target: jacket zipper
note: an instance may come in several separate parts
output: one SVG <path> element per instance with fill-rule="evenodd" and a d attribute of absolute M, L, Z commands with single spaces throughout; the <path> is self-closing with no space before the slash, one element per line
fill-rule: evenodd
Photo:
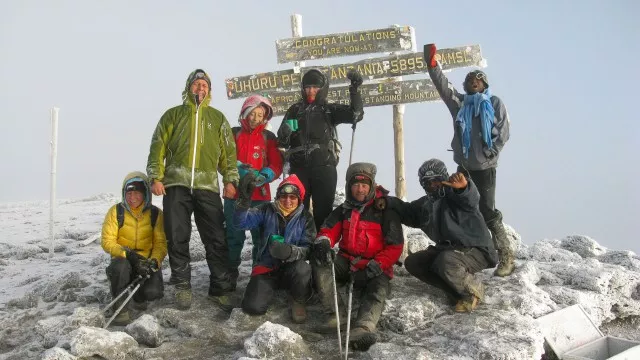
<path fill-rule="evenodd" d="M 193 156 L 191 174 L 190 190 L 193 195 L 194 184 L 195 172 L 196 154 L 198 139 L 199 116 L 199 111 L 200 105 L 198 102 L 198 96 L 194 93 L 196 102 L 195 131 L 194 137 Z"/>

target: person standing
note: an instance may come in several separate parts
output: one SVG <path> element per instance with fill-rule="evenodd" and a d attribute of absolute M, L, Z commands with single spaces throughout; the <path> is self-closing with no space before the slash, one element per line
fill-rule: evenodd
<path fill-rule="evenodd" d="M 170 283 L 176 286 L 176 301 L 179 309 L 189 309 L 192 301 L 189 243 L 191 235 L 191 215 L 193 214 L 206 254 L 206 260 L 210 273 L 209 296 L 223 308 L 229 307 L 228 293 L 231 287 L 227 271 L 228 251 L 224 230 L 224 216 L 219 186 L 218 171 L 222 176 L 224 198 L 234 198 L 239 178 L 238 174 L 235 143 L 230 126 L 225 116 L 218 110 L 210 106 L 211 79 L 202 69 L 197 69 L 188 76 L 182 98 L 183 104 L 167 110 L 158 123 L 152 138 L 147 164 L 147 173 L 152 182 L 152 192 L 158 196 L 163 195 L 164 225 L 168 243 L 168 252 L 171 271 Z"/>
<path fill-rule="evenodd" d="M 453 118 L 454 132 L 451 144 L 455 161 L 458 165 L 458 170 L 471 178 L 479 191 L 480 197 L 479 208 L 492 235 L 492 239 L 499 255 L 499 264 L 494 274 L 498 276 L 509 276 L 515 267 L 513 246 L 510 242 L 503 224 L 503 214 L 495 207 L 496 171 L 500 154 L 510 135 L 509 128 L 510 122 L 507 110 L 501 99 L 491 93 L 486 74 L 479 70 L 470 71 L 466 76 L 464 83 L 464 94 L 458 92 L 443 73 L 436 60 L 436 44 L 428 44 L 423 47 L 429 74 L 440 96 L 448 108 Z"/>

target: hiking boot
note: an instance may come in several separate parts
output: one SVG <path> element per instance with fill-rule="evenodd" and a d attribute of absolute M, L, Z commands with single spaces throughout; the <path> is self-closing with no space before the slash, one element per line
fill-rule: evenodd
<path fill-rule="evenodd" d="M 351 330 L 350 335 L 349 343 L 350 347 L 355 350 L 362 351 L 367 351 L 371 346 L 377 342 L 377 335 L 366 327 L 360 326 Z"/>
<path fill-rule="evenodd" d="M 500 218 L 488 224 L 491 232 L 493 242 L 499 256 L 499 264 L 497 268 L 494 272 L 494 275 L 502 277 L 510 275 L 514 270 L 515 266 L 514 259 L 514 252 L 510 241 L 508 237 L 500 215 Z"/>
<path fill-rule="evenodd" d="M 502 277 L 509 276 L 513 272 L 515 268 L 515 264 L 513 255 L 508 251 L 498 251 L 499 257 L 499 263 L 493 275 Z"/>
<path fill-rule="evenodd" d="M 208 297 L 210 299 L 223 311 L 229 313 L 233 310 L 234 306 L 229 296 L 227 295 L 222 295 L 216 296 L 209 294 Z"/>
<path fill-rule="evenodd" d="M 305 305 L 306 304 L 293 300 L 291 302 L 291 311 L 292 321 L 295 323 L 300 324 L 306 322 L 307 315 Z"/>
<path fill-rule="evenodd" d="M 148 301 L 136 302 L 138 301 L 133 300 L 130 304 L 132 309 L 140 311 L 144 311 L 147 310 L 148 306 Z"/>
<path fill-rule="evenodd" d="M 457 302 L 455 306 L 454 311 L 460 313 L 471 312 L 476 309 L 480 301 L 480 299 L 474 295 L 470 295 L 464 299 L 461 299 Z"/>
<path fill-rule="evenodd" d="M 187 310 L 191 307 L 192 301 L 192 294 L 191 289 L 181 289 L 176 291 L 176 304 L 178 309 L 181 310 Z"/>
<path fill-rule="evenodd" d="M 118 326 L 124 326 L 128 325 L 131 321 L 131 317 L 128 309 L 124 308 L 123 308 L 121 312 L 117 315 L 111 323 L 111 325 Z"/>
<path fill-rule="evenodd" d="M 484 300 L 485 286 L 482 281 L 472 274 L 467 274 L 464 281 L 465 288 L 470 295 L 477 297 L 479 301 Z"/>
<path fill-rule="evenodd" d="M 326 321 L 318 326 L 316 330 L 317 333 L 326 334 L 331 334 L 337 332 L 337 322 L 336 317 L 334 312 L 333 314 L 327 315 L 328 317 Z M 347 323 L 346 317 L 341 314 L 340 319 L 340 325 L 341 331 L 346 329 L 346 321 Z"/>

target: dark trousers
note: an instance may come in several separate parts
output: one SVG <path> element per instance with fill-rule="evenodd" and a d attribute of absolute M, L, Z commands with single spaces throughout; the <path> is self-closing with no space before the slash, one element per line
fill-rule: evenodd
<path fill-rule="evenodd" d="M 122 292 L 138 275 L 133 270 L 129 262 L 126 258 L 113 258 L 106 270 L 107 277 L 110 282 L 111 293 L 114 298 Z M 163 284 L 162 271 L 156 271 L 152 276 L 142 283 L 139 289 L 133 297 L 136 302 L 152 301 L 163 297 Z"/>
<path fill-rule="evenodd" d="M 495 208 L 496 173 L 496 168 L 491 168 L 483 170 L 473 171 L 468 171 L 459 165 L 458 171 L 468 175 L 474 182 L 479 192 L 480 196 L 479 208 L 484 218 L 485 222 L 491 230 L 493 224 L 497 222 L 502 222 L 502 215 L 500 211 Z"/>
<path fill-rule="evenodd" d="M 310 209 L 310 200 L 313 199 L 313 212 L 314 222 L 316 226 L 316 230 L 319 230 L 321 225 L 333 209 L 333 203 L 335 198 L 335 194 L 337 182 L 337 171 L 335 166 L 327 165 L 326 166 L 308 167 L 291 167 L 291 174 L 296 174 L 305 188 L 306 192 L 304 203 L 305 209 Z"/>
<path fill-rule="evenodd" d="M 368 280 L 364 274 L 364 269 L 353 274 L 357 280 L 354 283 L 354 288 L 363 290 L 360 297 L 360 305 L 357 316 L 353 327 L 364 326 L 373 332 L 376 328 L 377 324 L 384 308 L 384 303 L 390 292 L 390 278 L 384 273 Z M 323 307 L 327 313 L 335 314 L 335 302 L 333 292 L 333 283 L 331 266 L 320 266 L 313 262 L 313 274 Z M 335 259 L 334 263 L 337 287 L 347 284 L 350 279 L 350 265 L 349 260 L 342 256 L 338 255 Z"/>
<path fill-rule="evenodd" d="M 206 190 L 193 190 L 192 194 L 189 188 L 181 186 L 166 187 L 166 194 L 163 199 L 164 226 L 168 244 L 168 252 L 172 275 L 172 282 L 190 287 L 191 274 L 189 244 L 191 233 L 191 214 L 193 213 L 198 231 L 205 250 L 205 256 L 210 272 L 210 281 L 209 294 L 216 296 L 221 295 L 230 290 L 229 276 L 227 272 L 228 252 L 225 236 L 223 208 L 220 194 Z"/>
<path fill-rule="evenodd" d="M 276 290 L 282 288 L 287 289 L 292 299 L 300 303 L 306 302 L 311 295 L 311 267 L 305 260 L 297 260 L 297 261 L 283 264 L 279 269 L 268 273 L 252 276 L 246 288 L 241 306 L 244 312 L 253 315 L 262 315 L 267 311 L 272 301 Z"/>
<path fill-rule="evenodd" d="M 458 250 L 441 250 L 431 246 L 425 250 L 414 253 L 408 256 L 405 260 L 404 265 L 408 272 L 422 281 L 426 283 L 441 289 L 453 300 L 459 299 L 468 294 L 466 287 L 470 275 L 489 267 L 489 264 L 484 255 L 481 251 L 475 248 L 469 248 Z"/>
<path fill-rule="evenodd" d="M 226 239 L 229 252 L 229 257 L 228 270 L 232 285 L 235 286 L 238 276 L 238 268 L 241 263 L 241 255 L 245 241 L 245 230 L 239 229 L 233 222 L 233 218 L 235 211 L 236 199 L 224 199 L 224 211 L 225 219 Z M 250 230 L 253 244 L 252 253 L 252 264 L 255 264 L 260 237 L 261 228 L 255 228 Z M 268 201 L 251 201 L 251 207 L 267 202 Z"/>

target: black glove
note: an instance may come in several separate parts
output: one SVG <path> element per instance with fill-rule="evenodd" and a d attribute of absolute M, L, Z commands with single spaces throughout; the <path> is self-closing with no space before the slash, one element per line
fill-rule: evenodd
<path fill-rule="evenodd" d="M 363 78 L 361 74 L 357 71 L 354 69 L 350 69 L 346 76 L 351 82 L 350 87 L 352 87 L 356 90 L 363 82 Z"/>
<path fill-rule="evenodd" d="M 285 120 L 284 119 L 281 125 L 278 130 L 277 134 L 278 140 L 284 143 L 288 144 L 289 142 L 289 138 L 291 135 L 293 131 L 291 127 L 287 124 L 286 125 Z"/>
<path fill-rule="evenodd" d="M 292 246 L 288 244 L 283 243 L 274 241 L 275 242 L 272 242 L 269 248 L 270 253 L 274 258 L 282 260 L 287 260 L 292 254 Z"/>
<path fill-rule="evenodd" d="M 366 267 L 365 270 L 367 278 L 372 279 L 382 274 L 383 272 L 378 262 L 372 259 L 368 262 Z"/>
<path fill-rule="evenodd" d="M 127 247 L 123 247 L 126 254 L 126 258 L 130 263 L 132 268 L 135 273 L 144 277 L 151 274 L 151 270 L 150 265 L 147 259 L 143 256 L 139 254 L 135 251 Z"/>
<path fill-rule="evenodd" d="M 335 255 L 331 247 L 329 238 L 323 236 L 318 238 L 317 238 L 311 246 L 312 257 L 313 257 L 318 265 L 328 265 L 332 263 Z"/>
<path fill-rule="evenodd" d="M 256 173 L 251 171 L 250 171 L 241 179 L 238 188 L 238 199 L 236 202 L 236 208 L 243 209 L 249 209 L 251 202 L 251 197 L 256 186 Z"/>

